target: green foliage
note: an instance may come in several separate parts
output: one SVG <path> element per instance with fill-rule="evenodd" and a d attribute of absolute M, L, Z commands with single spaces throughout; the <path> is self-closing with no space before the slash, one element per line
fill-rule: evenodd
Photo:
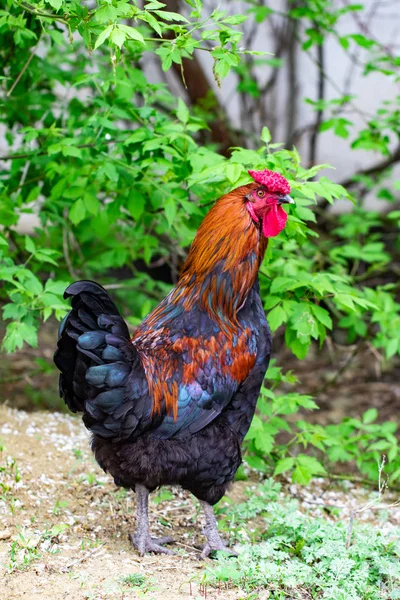
<path fill-rule="evenodd" d="M 229 507 L 225 512 L 226 523 L 236 523 L 237 540 L 249 520 L 257 516 L 258 531 L 253 544 L 241 544 L 239 558 L 220 557 L 217 563 L 207 567 L 202 579 L 202 584 L 219 586 L 223 584 L 245 590 L 245 597 L 251 600 L 261 597 L 267 591 L 267 597 L 276 600 L 287 598 L 323 598 L 327 600 L 379 600 L 383 598 L 398 598 L 400 594 L 400 581 L 398 528 L 393 530 L 393 536 L 387 537 L 379 530 L 371 525 L 355 525 L 351 545 L 347 547 L 348 523 L 342 520 L 334 521 L 312 516 L 300 512 L 297 500 L 281 500 L 279 496 L 280 486 L 267 481 L 252 492 L 248 501 L 242 504 Z"/>
<path fill-rule="evenodd" d="M 249 0 L 244 14 L 236 15 L 218 8 L 209 12 L 200 0 L 187 0 L 181 14 L 169 12 L 163 2 L 150 0 L 144 4 L 122 0 L 101 0 L 90 8 L 77 0 L 41 0 L 37 2 L 7 0 L 0 12 L 0 61 L 4 66 L 1 87 L 0 122 L 8 148 L 0 175 L 0 266 L 2 315 L 7 329 L 1 346 L 10 353 L 26 344 L 36 347 L 39 324 L 53 316 L 60 321 L 69 307 L 61 296 L 68 283 L 77 278 L 95 279 L 114 290 L 122 310 L 131 324 L 136 325 L 170 289 L 165 270 L 173 281 L 196 231 L 210 204 L 223 193 L 249 181 L 247 168 L 273 168 L 289 179 L 295 201 L 284 233 L 270 241 L 260 277 L 261 293 L 272 331 L 284 335 L 285 344 L 300 360 L 306 357 L 311 345 L 344 332 L 350 344 L 371 343 L 388 361 L 400 353 L 400 307 L 395 297 L 399 286 L 388 274 L 397 259 L 400 212 L 394 209 L 386 215 L 366 210 L 362 202 L 366 191 L 387 202 L 395 201 L 400 182 L 387 183 L 383 177 L 361 172 L 349 181 L 358 183 L 354 195 L 319 172 L 328 165 L 306 167 L 296 149 L 276 142 L 264 121 L 257 131 L 244 132 L 243 140 L 249 147 L 234 147 L 227 159 L 208 135 L 220 108 L 212 91 L 199 105 L 189 106 L 164 83 L 153 83 L 147 75 L 149 59 L 164 72 L 177 67 L 185 72 L 183 61 L 202 51 L 212 58 L 214 78 L 219 86 L 228 74 L 236 79 L 237 91 L 261 105 L 265 91 L 254 70 L 268 67 L 274 77 L 285 61 L 279 56 L 271 56 L 242 47 L 245 21 L 257 26 L 272 18 L 281 18 L 294 30 L 296 42 L 309 57 L 328 40 L 350 55 L 356 46 L 365 53 L 364 77 L 373 72 L 396 81 L 396 59 L 365 31 L 339 35 L 339 23 L 349 13 L 362 13 L 363 5 L 338 6 L 326 0 L 289 4 L 286 14 Z M 291 472 L 294 482 L 307 483 L 313 475 L 322 475 L 337 462 L 355 461 L 362 473 L 371 478 L 380 454 L 387 453 L 387 469 L 392 481 L 397 481 L 400 466 L 392 423 L 384 427 L 352 419 L 330 428 L 313 427 L 296 418 L 299 410 L 317 408 L 311 398 L 294 392 L 277 393 L 278 383 L 297 383 L 293 375 L 271 370 L 268 376 L 272 389 L 264 389 L 254 423 L 247 439 L 249 465 L 265 472 Z M 352 148 L 378 152 L 386 159 L 394 142 L 400 141 L 399 97 L 385 102 L 357 127 L 350 112 L 356 97 L 346 90 L 333 98 L 304 99 L 321 118 L 316 133 L 346 139 Z M 321 200 L 326 207 L 341 198 L 352 201 L 352 212 L 330 217 L 314 205 Z M 23 218 L 36 218 L 34 236 L 25 236 L 17 226 Z M 160 264 L 165 269 L 162 279 L 155 270 Z"/>
<path fill-rule="evenodd" d="M 162 57 L 162 66 L 165 71 L 200 48 L 203 40 L 212 45 L 216 73 L 220 79 L 240 60 L 237 46 L 242 34 L 233 28 L 241 19 L 235 19 L 218 10 L 204 20 L 200 16 L 201 3 L 195 3 L 190 18 L 165 11 L 163 2 L 148 2 L 144 10 L 122 1 L 101 3 L 90 11 L 79 2 L 58 2 L 21 3 L 8 1 L 8 10 L 1 11 L 0 34 L 9 74 L 2 82 L 7 101 L 2 108 L 2 121 L 8 130 L 6 138 L 10 147 L 11 169 L 3 172 L 0 184 L 0 221 L 4 228 L 0 241 L 0 277 L 4 283 L 3 297 L 8 300 L 3 309 L 3 318 L 8 324 L 2 347 L 9 352 L 21 347 L 24 342 L 36 347 L 38 323 L 54 314 L 60 320 L 68 308 L 61 296 L 68 282 L 79 275 L 95 278 L 111 269 L 127 267 L 133 270 L 130 290 L 138 292 L 131 310 L 139 321 L 167 288 L 138 272 L 132 266 L 137 259 L 150 264 L 154 256 L 160 257 L 160 241 L 166 239 L 161 255 L 167 257 L 172 251 L 183 254 L 175 240 L 183 247 L 188 245 L 204 211 L 197 204 L 185 185 L 185 179 L 192 173 L 191 159 L 199 149 L 192 136 L 207 125 L 202 119 L 190 115 L 187 107 L 160 84 L 151 84 L 137 65 L 145 51 Z M 39 214 L 41 227 L 36 230 L 34 239 L 18 235 L 13 228 L 23 214 Z M 70 100 L 64 100 L 55 89 L 56 82 L 63 90 L 76 89 Z M 20 83 L 17 77 L 29 58 L 29 69 Z M 129 18 L 137 22 L 137 28 L 121 22 Z M 40 41 L 43 57 L 34 54 Z M 102 49 L 107 43 L 110 47 L 112 69 L 109 54 Z M 167 39 L 170 31 L 175 36 L 174 43 Z M 61 63 L 68 64 L 68 69 L 60 68 Z M 11 150 L 17 144 L 18 152 Z"/>
<path fill-rule="evenodd" d="M 293 392 L 280 393 L 279 389 L 284 383 L 286 387 L 298 383 L 297 379 L 291 372 L 284 374 L 273 362 L 267 373 L 267 387 L 263 387 L 258 403 L 259 415 L 255 416 L 245 441 L 247 451 L 246 462 L 250 467 L 267 474 L 277 476 L 285 473 L 290 474 L 293 482 L 303 485 L 308 484 L 313 477 L 338 472 L 345 465 L 353 464 L 366 479 L 372 482 L 379 481 L 379 465 L 383 463 L 383 473 L 390 485 L 398 485 L 400 477 L 400 450 L 397 437 L 398 425 L 392 421 L 377 424 L 378 412 L 375 408 L 368 409 L 360 419 L 345 417 L 340 423 L 323 426 L 308 423 L 304 417 L 304 410 L 314 410 L 319 408 L 311 397 Z"/>
<path fill-rule="evenodd" d="M 316 216 L 311 207 L 319 197 L 331 204 L 336 198 L 351 198 L 344 188 L 323 176 L 314 180 L 321 167 L 303 168 L 297 150 L 280 149 L 280 144 L 271 144 L 271 133 L 263 127 L 259 150 L 235 148 L 229 160 L 197 142 L 198 132 L 206 130 L 208 115 L 197 116 L 162 84 L 151 84 L 139 64 L 148 52 L 160 58 L 164 71 L 201 48 L 211 52 L 217 81 L 240 66 L 243 52 L 251 60 L 256 60 L 238 46 L 243 33 L 235 28 L 246 17 L 230 16 L 220 9 L 203 18 L 201 2 L 191 2 L 187 16 L 166 11 L 163 2 L 148 2 L 144 7 L 119 0 L 103 2 L 91 10 L 75 1 L 40 2 L 33 5 L 8 0 L 9 11 L 4 11 L 0 32 L 4 48 L 12 48 L 3 85 L 8 98 L 1 117 L 8 130 L 6 138 L 11 149 L 11 169 L 4 172 L 0 192 L 0 215 L 4 230 L 0 240 L 0 276 L 4 282 L 3 318 L 8 324 L 2 347 L 11 352 L 26 343 L 36 346 L 38 324 L 52 315 L 62 319 L 68 307 L 61 297 L 67 283 L 78 276 L 113 281 L 112 270 L 129 269 L 133 275 L 119 293 L 137 324 L 169 288 L 139 267 L 138 260 L 151 267 L 153 261 L 180 261 L 211 201 L 232 187 L 248 182 L 246 168 L 268 167 L 280 171 L 290 180 L 296 204 L 284 234 L 270 243 L 261 281 L 262 292 L 273 332 L 284 324 L 286 344 L 298 358 L 304 358 L 313 340 L 321 344 L 334 325 L 348 329 L 349 341 L 366 336 L 389 357 L 399 352 L 400 311 L 387 288 L 372 290 L 356 281 L 366 264 L 368 274 L 387 268 L 390 256 L 372 228 L 381 217 L 368 218 L 371 227 L 365 232 L 366 212 L 359 208 L 335 232 L 338 243 L 320 241 L 312 229 Z M 328 2 L 321 1 L 290 11 L 291 19 L 312 20 L 319 32 L 330 31 L 346 10 L 333 11 Z M 22 215 L 37 212 L 41 222 L 34 239 L 16 234 L 14 227 Z M 55 88 L 55 83 L 65 89 L 77 90 L 66 100 Z M 255 13 L 256 20 L 269 18 L 270 10 Z M 21 81 L 17 78 L 29 58 L 29 68 Z M 317 43 L 310 31 L 306 30 L 310 42 Z M 38 42 L 44 51 L 35 55 Z M 335 111 L 338 104 L 332 101 L 328 105 Z M 69 66 L 61 70 L 61 61 Z M 318 103 L 317 110 L 327 107 Z"/>

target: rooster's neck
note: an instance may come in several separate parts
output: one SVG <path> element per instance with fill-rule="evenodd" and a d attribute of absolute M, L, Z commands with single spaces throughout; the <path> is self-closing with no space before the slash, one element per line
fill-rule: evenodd
<path fill-rule="evenodd" d="M 245 206 L 245 196 L 251 189 L 252 185 L 239 188 L 218 200 L 206 216 L 197 232 L 178 282 L 170 293 L 146 318 L 135 334 L 134 339 L 140 337 L 142 331 L 154 330 L 158 336 L 161 329 L 168 328 L 173 320 L 182 314 L 182 311 L 190 311 L 196 308 L 204 311 L 229 335 L 235 334 L 239 326 L 237 314 L 244 305 L 248 296 L 256 281 L 259 268 L 264 257 L 268 241 L 262 234 L 260 228 L 255 225 Z"/>
<path fill-rule="evenodd" d="M 170 297 L 170 302 L 183 305 L 186 310 L 190 310 L 197 304 L 225 329 L 232 331 L 238 328 L 237 313 L 243 306 L 250 291 L 255 283 L 260 265 L 263 260 L 268 241 L 262 234 L 260 228 L 255 225 L 246 208 L 244 199 L 248 185 L 221 198 L 208 213 L 197 233 L 184 266 L 179 280 Z"/>

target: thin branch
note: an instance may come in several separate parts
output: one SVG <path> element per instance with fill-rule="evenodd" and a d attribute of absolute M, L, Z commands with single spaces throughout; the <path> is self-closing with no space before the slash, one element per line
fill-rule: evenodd
<path fill-rule="evenodd" d="M 297 99 L 298 95 L 298 83 L 297 79 L 298 67 L 297 61 L 298 39 L 299 37 L 298 32 L 299 24 L 297 19 L 291 19 L 290 24 L 290 28 L 288 42 L 288 67 L 287 71 L 288 77 L 287 117 L 286 142 L 286 147 L 290 147 L 292 144 L 293 134 L 296 128 L 298 105 Z M 289 0 L 288 0 L 288 12 L 293 6 Z"/>
<path fill-rule="evenodd" d="M 324 101 L 325 95 L 325 79 L 324 75 L 325 67 L 325 61 L 324 44 L 323 42 L 317 46 L 317 57 L 319 68 L 318 73 L 317 96 L 318 102 Z M 321 124 L 323 120 L 324 112 L 321 107 L 317 107 L 317 114 L 316 119 L 310 139 L 309 158 L 309 166 L 312 167 L 316 161 L 318 136 Z"/>
<path fill-rule="evenodd" d="M 63 227 L 63 250 L 64 258 L 70 277 L 74 280 L 78 279 L 78 276 L 74 270 L 70 256 L 69 252 L 68 237 L 68 231 L 66 227 Z M 63 217 L 66 217 L 65 213 Z"/>
<path fill-rule="evenodd" d="M 47 155 L 47 151 L 43 151 L 39 152 L 35 152 L 22 154 L 0 156 L 0 161 L 15 160 L 20 159 L 27 158 L 31 159 L 37 156 L 42 156 Z M 112 140 L 101 140 L 100 142 L 96 141 L 96 142 L 77 145 L 74 147 L 79 148 L 85 148 L 96 147 L 97 143 L 104 144 L 119 143 L 125 141 L 123 140 L 110 139 Z"/>
<path fill-rule="evenodd" d="M 82 557 L 73 561 L 61 568 L 61 572 L 66 572 L 76 565 L 80 564 L 85 561 L 89 558 L 95 555 L 99 555 L 104 553 L 105 551 L 103 548 L 105 544 L 102 544 L 102 545 L 98 547 L 93 549 L 87 553 Z"/>
<path fill-rule="evenodd" d="M 41 39 L 41 35 L 36 44 L 32 50 L 26 62 L 21 71 L 14 82 L 11 87 L 8 91 L 6 95 L 6 97 L 10 97 L 22 77 L 27 69 L 34 56 L 39 43 Z"/>
<path fill-rule="evenodd" d="M 373 177 L 378 175 L 393 165 L 400 161 L 400 143 L 391 156 L 384 160 L 366 169 L 360 170 L 351 177 L 339 183 L 344 187 L 353 187 L 359 183 L 353 179 L 356 177 L 361 176 L 369 176 Z"/>
<path fill-rule="evenodd" d="M 50 13 L 39 11 L 34 7 L 32 7 L 29 5 L 25 3 L 21 3 L 18 5 L 31 14 L 38 17 L 49 18 L 65 24 L 68 24 L 68 20 L 57 15 Z"/>

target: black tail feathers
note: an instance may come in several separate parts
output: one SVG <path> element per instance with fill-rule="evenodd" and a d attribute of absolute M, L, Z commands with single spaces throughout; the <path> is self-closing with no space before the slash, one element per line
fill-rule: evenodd
<path fill-rule="evenodd" d="M 128 328 L 105 289 L 92 281 L 79 281 L 69 286 L 64 294 L 65 298 L 72 298 L 72 309 L 60 325 L 58 347 L 54 356 L 54 361 L 61 373 L 59 382 L 60 392 L 70 410 L 74 412 L 84 412 L 84 422 L 91 431 L 106 438 L 117 437 L 126 437 L 132 433 L 138 422 L 136 404 L 128 389 L 128 380 L 134 368 L 141 371 L 140 363 L 136 350 L 131 344 Z"/>

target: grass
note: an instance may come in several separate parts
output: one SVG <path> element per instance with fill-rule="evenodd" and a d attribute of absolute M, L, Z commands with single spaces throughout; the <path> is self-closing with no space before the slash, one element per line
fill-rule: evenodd
<path fill-rule="evenodd" d="M 14 457 L 4 455 L 5 447 L 2 441 L 0 439 L 0 501 L 4 502 L 8 507 L 11 513 L 14 514 L 19 505 L 15 492 L 15 487 L 21 479 L 21 477 L 18 465 Z"/>
<path fill-rule="evenodd" d="M 268 480 L 245 503 L 231 507 L 224 513 L 222 526 L 231 531 L 234 539 L 240 540 L 248 524 L 248 520 L 257 518 L 258 525 L 254 544 L 246 543 L 240 546 L 240 556 L 236 558 L 220 556 L 214 564 L 206 568 L 201 581 L 204 586 L 211 585 L 218 587 L 222 585 L 243 590 L 244 598 L 258 599 L 262 590 L 270 600 L 290 599 L 359 600 L 400 600 L 400 528 L 392 528 L 390 535 L 385 535 L 376 527 L 370 524 L 354 524 L 350 546 L 348 542 L 348 521 L 335 521 L 302 513 L 296 500 L 279 501 L 280 485 Z"/>
<path fill-rule="evenodd" d="M 21 571 L 29 567 L 31 563 L 42 558 L 44 553 L 54 554 L 58 552 L 59 537 L 70 527 L 66 524 L 61 523 L 52 526 L 51 528 L 42 532 L 38 531 L 34 532 L 21 528 L 16 538 L 12 543 L 8 553 L 9 557 L 9 562 L 7 566 L 8 572 Z"/>

